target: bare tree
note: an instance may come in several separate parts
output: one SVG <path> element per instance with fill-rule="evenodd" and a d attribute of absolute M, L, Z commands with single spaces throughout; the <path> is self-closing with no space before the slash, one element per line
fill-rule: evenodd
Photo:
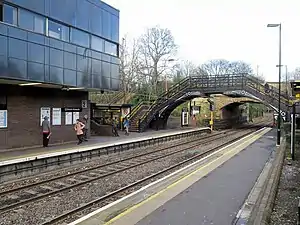
<path fill-rule="evenodd" d="M 145 34 L 142 35 L 139 39 L 139 72 L 145 76 L 150 85 L 149 88 L 149 99 L 151 96 L 151 94 L 156 95 L 158 94 L 158 83 L 165 71 L 168 67 L 168 63 L 170 58 L 175 55 L 177 48 L 170 30 L 158 27 L 154 27 L 147 30 Z"/>
<path fill-rule="evenodd" d="M 123 100 L 126 101 L 126 99 L 129 93 L 135 90 L 137 83 L 138 79 L 138 70 L 137 72 L 138 64 L 138 46 L 136 40 L 132 39 L 132 44 L 129 48 L 128 42 L 128 38 L 126 35 L 122 40 L 122 45 L 120 45 L 119 50 L 120 64 L 119 68 L 120 72 L 120 79 L 121 81 L 120 86 L 120 90 L 123 92 L 124 96 Z"/>
<path fill-rule="evenodd" d="M 221 75 L 230 73 L 230 63 L 228 60 L 222 59 L 213 59 L 215 60 L 211 60 L 203 64 L 202 64 L 200 68 L 208 75 Z"/>
<path fill-rule="evenodd" d="M 229 66 L 230 70 L 229 68 L 230 73 L 235 74 L 251 74 L 253 73 L 253 69 L 251 68 L 250 64 L 246 63 L 242 61 L 234 61 L 229 63 Z"/>

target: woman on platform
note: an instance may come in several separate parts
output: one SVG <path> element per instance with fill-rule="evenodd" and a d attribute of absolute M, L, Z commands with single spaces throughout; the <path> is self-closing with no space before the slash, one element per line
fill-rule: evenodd
<path fill-rule="evenodd" d="M 74 131 L 75 129 L 78 140 L 78 145 L 80 145 L 83 141 L 83 130 L 85 126 L 78 118 L 76 121 L 76 123 L 74 127 Z"/>

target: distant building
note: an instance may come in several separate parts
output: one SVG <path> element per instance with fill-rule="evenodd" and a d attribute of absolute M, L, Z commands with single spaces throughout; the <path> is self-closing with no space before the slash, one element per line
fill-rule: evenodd
<path fill-rule="evenodd" d="M 77 117 L 82 118 L 85 114 L 90 115 L 90 106 L 88 101 L 88 90 L 117 90 L 119 86 L 119 61 L 118 57 L 119 39 L 119 11 L 112 7 L 98 0 L 5 0 L 0 2 L 0 148 L 7 148 L 36 145 L 41 145 L 41 121 L 43 116 L 49 113 L 53 134 L 50 142 L 62 142 L 74 140 L 73 124 Z"/>

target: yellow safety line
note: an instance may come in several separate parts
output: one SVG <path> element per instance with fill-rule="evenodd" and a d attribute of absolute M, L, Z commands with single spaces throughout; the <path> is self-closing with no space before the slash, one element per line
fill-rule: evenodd
<path fill-rule="evenodd" d="M 231 150 L 222 154 L 221 156 L 216 159 L 197 169 L 191 173 L 184 176 L 175 182 L 168 186 L 164 189 L 151 196 L 150 197 L 135 205 L 113 218 L 109 221 L 104 224 L 105 225 L 109 225 L 116 221 L 117 220 L 131 212 L 135 209 L 143 205 L 161 194 L 171 188 L 190 177 L 201 170 L 209 166 L 221 158 L 228 154 L 232 152 L 243 145 L 253 140 L 259 136 L 260 136 L 263 131 L 266 131 L 264 130 L 257 134 L 253 136 L 253 137 L 246 141 L 238 145 Z"/>

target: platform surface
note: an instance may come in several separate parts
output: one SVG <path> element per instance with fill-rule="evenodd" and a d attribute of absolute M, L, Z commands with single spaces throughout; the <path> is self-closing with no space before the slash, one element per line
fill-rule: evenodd
<path fill-rule="evenodd" d="M 208 175 L 206 178 L 200 180 L 168 202 L 136 224 L 139 225 L 148 225 L 152 224 L 167 225 L 194 225 L 199 224 L 207 225 L 211 224 L 218 225 L 230 225 L 234 220 L 239 210 L 247 197 L 270 155 L 271 151 L 275 150 L 276 142 L 274 130 L 264 136 Z"/>
<path fill-rule="evenodd" d="M 42 155 L 47 154 L 65 152 L 75 150 L 73 149 L 82 150 L 103 147 L 106 145 L 112 145 L 118 143 L 122 143 L 128 141 L 142 140 L 142 139 L 159 137 L 159 136 L 176 134 L 182 132 L 194 131 L 202 128 L 180 128 L 178 129 L 173 129 L 154 131 L 149 131 L 141 133 L 131 132 L 129 136 L 124 135 L 124 131 L 119 131 L 120 137 L 104 136 L 97 136 L 99 137 L 92 136 L 88 142 L 84 142 L 80 145 L 77 145 L 76 142 L 67 144 L 63 144 L 54 146 L 50 146 L 46 148 L 41 147 L 29 148 L 16 149 L 0 150 L 0 163 L 3 162 L 22 158 L 33 157 Z M 76 140 L 76 136 L 74 136 L 74 140 Z"/>
<path fill-rule="evenodd" d="M 123 212 L 110 220 L 107 220 L 106 213 L 93 216 L 73 224 L 88 225 L 102 224 L 109 225 L 201 225 L 231 225 L 235 220 L 238 213 L 248 196 L 271 154 L 276 148 L 276 130 L 272 130 L 268 129 L 262 133 L 247 139 L 240 144 L 235 145 L 215 159 L 205 165 L 200 167 L 194 172 L 177 182 L 160 191 L 152 197 L 148 198 L 134 206 L 128 208 Z"/>

